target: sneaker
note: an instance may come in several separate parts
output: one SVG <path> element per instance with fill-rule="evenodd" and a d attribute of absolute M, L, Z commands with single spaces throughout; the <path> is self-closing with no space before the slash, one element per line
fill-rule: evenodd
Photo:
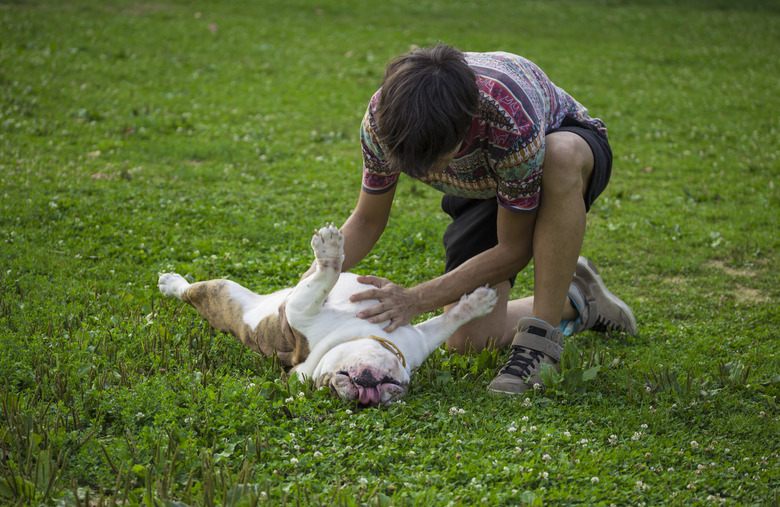
<path fill-rule="evenodd" d="M 584 257 L 580 256 L 578 260 L 573 280 L 569 292 L 569 297 L 575 307 L 580 313 L 580 317 L 570 325 L 572 334 L 587 330 L 603 332 L 611 330 L 626 332 L 634 336 L 637 332 L 637 324 L 633 313 L 629 306 L 608 290 L 595 265 Z"/>
<path fill-rule="evenodd" d="M 542 364 L 551 364 L 557 371 L 562 351 L 563 336 L 561 330 L 552 326 L 541 320 L 533 318 L 522 318 L 518 323 L 518 330 L 512 343 L 510 358 L 488 388 L 491 392 L 511 394 L 521 394 L 528 390 L 533 388 L 535 383 L 544 386 L 540 375 Z"/>

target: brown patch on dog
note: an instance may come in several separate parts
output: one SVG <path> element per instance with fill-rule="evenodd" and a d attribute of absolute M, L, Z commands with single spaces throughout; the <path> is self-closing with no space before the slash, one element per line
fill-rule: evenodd
<path fill-rule="evenodd" d="M 290 368 L 304 361 L 310 352 L 307 337 L 293 329 L 294 341 L 289 341 L 282 331 L 278 314 L 272 314 L 260 321 L 254 330 L 243 321 L 244 310 L 230 295 L 228 282 L 223 279 L 192 283 L 182 295 L 182 300 L 193 306 L 204 319 L 215 329 L 226 332 L 236 337 L 248 348 L 265 356 L 276 355 L 285 367 Z"/>

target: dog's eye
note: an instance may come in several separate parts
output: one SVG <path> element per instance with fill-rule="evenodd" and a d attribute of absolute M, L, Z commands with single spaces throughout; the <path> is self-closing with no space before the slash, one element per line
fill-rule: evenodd
<path fill-rule="evenodd" d="M 386 376 L 382 379 L 381 383 L 384 384 L 391 384 L 396 385 L 402 388 L 402 384 L 398 381 L 394 379 L 387 376 Z"/>

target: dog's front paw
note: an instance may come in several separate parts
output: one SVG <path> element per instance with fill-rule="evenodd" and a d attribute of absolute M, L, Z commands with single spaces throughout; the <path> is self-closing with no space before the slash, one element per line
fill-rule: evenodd
<path fill-rule="evenodd" d="M 460 313 L 462 312 L 465 317 L 470 320 L 487 315 L 493 310 L 498 300 L 498 292 L 495 290 L 486 286 L 478 288 L 471 293 L 462 297 L 459 303 L 454 309 Z"/>
<path fill-rule="evenodd" d="M 158 288 L 162 294 L 168 297 L 174 297 L 178 299 L 181 299 L 183 293 L 190 285 L 182 276 L 176 273 L 163 273 L 159 275 Z"/>
<path fill-rule="evenodd" d="M 344 255 L 343 250 L 344 240 L 343 235 L 339 229 L 334 225 L 330 224 L 317 231 L 313 237 L 311 243 L 312 248 L 319 265 L 323 267 L 328 267 L 332 266 L 340 270 Z M 333 265 L 334 260 L 339 266 Z"/>

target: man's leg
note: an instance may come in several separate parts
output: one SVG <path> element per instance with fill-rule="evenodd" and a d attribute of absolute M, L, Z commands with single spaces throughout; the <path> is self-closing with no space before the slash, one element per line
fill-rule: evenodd
<path fill-rule="evenodd" d="M 534 236 L 534 296 L 532 316 L 557 327 L 560 323 L 569 288 L 585 234 L 586 210 L 583 198 L 593 169 L 593 154 L 587 142 L 579 135 L 566 131 L 549 134 L 546 138 L 546 152 L 542 177 L 540 206 Z"/>
<path fill-rule="evenodd" d="M 541 189 L 541 200 L 535 228 L 533 248 L 534 260 L 534 295 L 531 312 L 532 318 L 521 318 L 512 342 L 512 350 L 509 360 L 488 388 L 492 391 L 506 393 L 521 393 L 535 384 L 541 384 L 540 372 L 542 364 L 557 366 L 562 353 L 563 335 L 558 327 L 563 316 L 571 319 L 573 308 L 567 299 L 584 236 L 586 208 L 583 197 L 587 189 L 594 163 L 593 153 L 588 143 L 580 136 L 570 131 L 550 133 L 546 139 L 546 150 Z M 513 309 L 507 313 L 513 318 L 527 311 L 528 301 L 513 304 Z"/>
<path fill-rule="evenodd" d="M 498 300 L 492 312 L 486 316 L 470 321 L 459 328 L 446 342 L 447 349 L 452 349 L 459 353 L 478 352 L 486 348 L 503 348 L 510 344 L 514 336 L 514 331 L 510 334 L 505 333 L 505 328 L 507 320 L 508 297 L 511 289 L 510 282 L 506 281 L 501 283 L 494 287 L 498 294 Z M 448 311 L 458 303 L 445 306 L 444 311 Z M 530 304 L 528 310 L 530 316 Z"/>

